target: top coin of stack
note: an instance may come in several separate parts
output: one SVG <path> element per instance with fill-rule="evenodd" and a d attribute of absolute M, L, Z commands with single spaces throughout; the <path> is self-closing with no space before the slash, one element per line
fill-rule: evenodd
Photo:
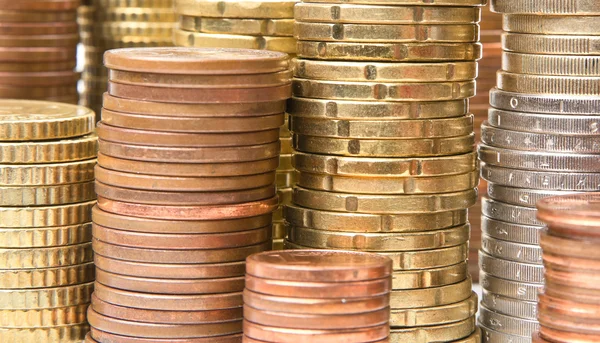
<path fill-rule="evenodd" d="M 0 98 L 48 100 L 75 104 L 78 102 L 77 85 L 79 74 L 74 71 L 76 64 L 76 49 L 79 39 L 77 32 L 76 10 L 80 3 L 79 0 L 24 0 L 20 1 L 0 0 Z"/>
<path fill-rule="evenodd" d="M 81 342 L 88 329 L 85 312 L 89 304 L 94 276 L 91 241 L 91 209 L 95 202 L 94 181 L 94 167 L 96 163 L 97 137 L 93 133 L 94 113 L 86 108 L 58 103 L 23 100 L 0 100 L 0 332 L 0 341 L 13 343 L 36 342 Z"/>
<path fill-rule="evenodd" d="M 293 162 L 300 176 L 290 205 L 284 210 L 288 228 L 287 247 L 361 250 L 375 252 L 391 257 L 394 262 L 393 287 L 391 294 L 391 342 L 476 341 L 480 338 L 475 326 L 476 296 L 472 293 L 467 264 L 469 232 L 466 209 L 475 203 L 478 180 L 478 167 L 474 151 L 473 118 L 468 112 L 468 99 L 475 94 L 476 61 L 481 55 L 481 46 L 478 42 L 481 0 L 446 0 L 424 5 L 422 1 L 404 0 L 386 1 L 308 1 L 297 4 L 295 12 L 298 53 L 293 84 L 293 96 L 288 107 L 294 150 Z"/>

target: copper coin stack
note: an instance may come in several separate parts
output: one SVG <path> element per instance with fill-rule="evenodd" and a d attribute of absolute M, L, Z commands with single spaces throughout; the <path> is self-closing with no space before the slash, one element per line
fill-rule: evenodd
<path fill-rule="evenodd" d="M 93 213 L 93 229 L 97 282 L 88 317 L 92 328 L 89 342 L 161 342 L 186 341 L 220 343 L 241 341 L 242 327 L 242 291 L 244 287 L 245 259 L 251 254 L 271 249 L 272 212 L 279 206 L 274 184 L 279 157 L 279 127 L 283 124 L 285 103 L 292 86 L 287 55 L 277 52 L 234 49 L 139 48 L 110 50 L 105 54 L 105 64 L 109 71 L 109 90 L 104 99 L 102 121 L 98 126 L 100 150 L 96 176 L 98 204 Z"/>
<path fill-rule="evenodd" d="M 544 293 L 540 294 L 537 315 L 540 325 L 539 333 L 534 334 L 533 342 L 539 343 L 552 342 L 576 343 L 597 342 L 600 335 L 600 285 L 598 281 L 600 273 L 600 193 L 584 193 L 582 194 L 545 198 L 537 203 L 538 218 L 548 226 L 542 233 L 540 242 L 543 252 L 545 282 Z"/>
<path fill-rule="evenodd" d="M 91 110 L 73 105 L 31 100 L 0 100 L 0 342 L 21 343 L 62 343 L 81 342 L 89 329 L 86 320 L 86 313 L 93 287 L 94 273 L 91 240 L 91 208 L 95 204 L 94 181 L 94 167 L 96 163 L 97 137 L 93 134 L 94 114 Z"/>
<path fill-rule="evenodd" d="M 80 3 L 79 0 L 0 0 L 0 98 L 9 99 L 23 99 L 44 100 L 78 104 L 77 84 L 80 75 L 74 71 L 76 64 L 76 48 L 79 41 L 76 17 L 76 10 Z"/>
<path fill-rule="evenodd" d="M 84 51 L 84 68 L 82 73 L 83 91 L 81 104 L 90 107 L 99 115 L 102 107 L 102 95 L 106 90 L 108 73 L 102 62 L 104 52 L 110 49 L 132 47 L 145 47 L 172 46 L 173 25 L 176 19 L 173 9 L 173 0 L 86 0 L 88 4 L 80 8 L 78 21 L 80 26 L 80 33 Z"/>
<path fill-rule="evenodd" d="M 531 336 L 538 328 L 536 313 L 538 292 L 543 286 L 544 278 L 540 233 L 544 224 L 536 218 L 536 202 L 543 198 L 577 192 L 600 191 L 600 153 L 598 123 L 600 119 L 600 68 L 600 48 L 593 42 L 600 42 L 600 2 L 573 1 L 571 7 L 559 0 L 548 0 L 541 3 L 524 0 L 493 0 L 491 10 L 503 14 L 502 67 L 497 76 L 497 87 L 491 91 L 488 121 L 482 125 L 482 143 L 479 149 L 482 166 L 482 176 L 488 183 L 488 197 L 482 202 L 482 249 L 480 253 L 481 281 L 484 288 L 480 313 L 480 322 L 490 342 L 531 342 Z"/>
<path fill-rule="evenodd" d="M 450 341 L 477 342 L 480 337 L 475 326 L 477 296 L 472 293 L 467 261 L 470 228 L 467 219 L 467 208 L 475 204 L 479 170 L 474 147 L 473 118 L 468 111 L 469 98 L 475 95 L 476 60 L 480 58 L 479 30 L 480 8 L 485 2 L 477 0 L 444 0 L 425 5 L 419 0 L 338 0 L 325 2 L 309 0 L 295 5 L 298 58 L 295 62 L 293 97 L 288 104 L 294 151 L 293 162 L 300 175 L 292 197 L 293 204 L 285 208 L 288 235 L 285 243 L 288 248 L 338 249 L 371 251 L 391 257 L 394 262 L 393 290 L 391 294 L 391 342 L 433 342 Z"/>
<path fill-rule="evenodd" d="M 274 343 L 389 342 L 390 294 L 391 286 L 392 262 L 389 258 L 374 254 L 355 252 L 312 250 L 290 250 L 259 253 L 247 258 L 246 287 L 244 291 L 244 343 Z"/>

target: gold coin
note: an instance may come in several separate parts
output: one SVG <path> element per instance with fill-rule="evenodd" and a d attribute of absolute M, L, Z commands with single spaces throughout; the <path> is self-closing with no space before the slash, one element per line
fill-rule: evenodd
<path fill-rule="evenodd" d="M 481 9 L 474 7 L 428 7 L 406 6 L 380 6 L 349 4 L 322 4 L 302 2 L 295 5 L 295 20 L 301 22 L 321 22 L 342 23 L 407 24 L 413 24 L 417 22 L 421 24 L 437 23 L 442 24 L 456 23 L 460 24 L 473 23 L 479 22 L 481 15 Z"/>
<path fill-rule="evenodd" d="M 77 343 L 83 341 L 90 328 L 86 322 L 81 324 L 49 327 L 45 328 L 35 328 L 1 329 L 2 337 L 3 341 L 14 343 L 29 343 L 33 342 L 40 343 L 52 343 L 56 342 L 67 343 Z"/>
<path fill-rule="evenodd" d="M 502 36 L 502 46 L 505 51 L 519 52 L 523 53 L 538 54 L 563 55 L 600 55 L 600 37 L 596 36 L 555 35 L 537 34 L 504 33 Z"/>
<path fill-rule="evenodd" d="M 527 0 L 515 0 L 511 1 L 503 0 L 491 0 L 490 5 L 493 12 L 504 13 L 510 14 L 515 13 L 545 14 L 552 15 L 585 14 L 600 14 L 600 3 L 594 0 L 572 0 L 566 3 L 562 0 L 546 0 L 539 3 L 535 2 L 533 3 Z"/>
<path fill-rule="evenodd" d="M 476 43 L 479 39 L 479 27 L 475 24 L 467 24 L 457 25 L 453 24 L 443 25 L 428 24 L 410 25 L 404 25 L 350 24 L 315 23 L 295 22 L 295 35 L 299 40 L 310 41 L 333 41 L 356 42 L 407 42 L 435 42 L 458 43 Z"/>
<path fill-rule="evenodd" d="M 94 167 L 96 164 L 96 159 L 64 163 L 49 164 L 17 165 L 4 164 L 0 165 L 0 185 L 7 186 L 14 186 L 55 185 L 89 181 L 94 180 Z"/>
<path fill-rule="evenodd" d="M 95 275 L 95 268 L 93 262 L 87 262 L 85 263 L 63 267 L 27 269 L 0 269 L 0 289 L 6 289 L 46 288 L 73 285 L 94 281 Z M 0 319 L 1 315 L 2 310 L 0 310 Z"/>
<path fill-rule="evenodd" d="M 395 328 L 404 327 L 412 327 L 438 325 L 453 323 L 465 320 L 475 315 L 477 311 L 477 294 L 473 292 L 470 298 L 456 303 L 440 306 L 424 308 L 402 309 L 392 309 L 390 319 L 390 326 Z"/>
<path fill-rule="evenodd" d="M 383 157 L 422 157 L 463 154 L 473 151 L 474 139 L 474 134 L 464 136 L 448 138 L 430 139 L 400 139 L 396 140 L 390 139 L 381 140 L 353 139 L 341 139 L 309 136 L 294 134 L 294 149 L 303 152 L 319 154 L 326 154 L 346 156 Z"/>
<path fill-rule="evenodd" d="M 93 21 L 106 22 L 140 22 L 145 23 L 150 22 L 154 23 L 161 22 L 176 22 L 176 16 L 171 8 L 123 7 L 108 7 L 106 8 L 92 8 Z"/>
<path fill-rule="evenodd" d="M 383 101 L 440 101 L 464 99 L 474 97 L 476 89 L 474 81 L 439 82 L 431 83 L 399 83 L 367 82 L 329 81 L 294 78 L 293 83 L 293 96 L 300 97 L 325 99 L 352 100 Z"/>
<path fill-rule="evenodd" d="M 23 328 L 46 327 L 60 326 L 84 323 L 86 322 L 86 311 L 89 304 L 76 305 L 58 308 L 42 309 L 38 309 L 0 310 L 0 327 L 5 328 Z"/>
<path fill-rule="evenodd" d="M 272 250 L 284 250 L 284 240 L 282 239 L 273 239 Z"/>
<path fill-rule="evenodd" d="M 591 35 L 596 36 L 600 35 L 600 22 L 597 16 L 593 16 L 573 15 L 575 16 L 563 15 L 556 16 L 548 15 L 511 14 L 503 16 L 503 31 L 522 33 L 550 35 L 554 34 L 561 35 Z"/>
<path fill-rule="evenodd" d="M 92 247 L 91 242 L 84 243 L 75 245 L 43 248 L 28 248 L 22 249 L 6 248 L 0 249 L 0 269 L 20 269 L 43 268 L 49 268 L 74 265 L 89 262 L 93 260 L 92 254 Z"/>
<path fill-rule="evenodd" d="M 411 5 L 430 6 L 482 6 L 486 4 L 488 0 L 309 0 L 304 2 L 319 3 L 325 2 L 328 3 L 341 3 L 364 4 L 398 5 L 403 6 Z"/>
<path fill-rule="evenodd" d="M 285 188 L 290 188 L 294 186 L 298 181 L 298 173 L 295 171 L 287 171 L 285 172 L 277 172 L 276 175 L 276 186 L 278 189 Z"/>
<path fill-rule="evenodd" d="M 95 33 L 104 36 L 112 37 L 129 36 L 136 36 L 151 37 L 156 36 L 171 37 L 173 33 L 173 23 L 169 22 L 164 23 L 160 22 L 145 22 L 141 23 L 133 22 L 107 22 L 96 24 L 94 27 Z"/>
<path fill-rule="evenodd" d="M 442 306 L 460 302 L 469 298 L 472 293 L 472 283 L 470 276 L 459 283 L 438 287 L 418 289 L 402 290 L 395 290 L 390 293 L 390 305 L 392 310 L 401 309 L 406 309 L 432 307 Z"/>
<path fill-rule="evenodd" d="M 469 274 L 469 269 L 465 258 L 454 265 L 428 269 L 401 271 L 393 272 L 392 287 L 395 290 L 417 289 L 424 288 L 439 287 L 456 283 L 465 279 Z"/>
<path fill-rule="evenodd" d="M 154 47 L 173 46 L 173 36 L 115 36 L 98 38 L 94 35 L 90 35 L 83 33 L 81 35 L 81 42 L 83 45 L 96 46 L 100 46 L 107 50 L 111 49 L 145 47 Z"/>
<path fill-rule="evenodd" d="M 363 195 L 343 193 L 325 192 L 305 189 L 300 187 L 295 187 L 293 198 L 296 205 L 317 209 L 329 211 L 339 211 L 380 214 L 393 214 L 452 211 L 456 210 L 465 209 L 475 204 L 477 197 L 476 191 L 472 190 L 450 193 L 426 195 Z"/>
<path fill-rule="evenodd" d="M 91 208 L 95 205 L 96 201 L 56 206 L 32 207 L 0 207 L 0 228 L 22 228 L 43 227 L 64 226 L 87 223 L 91 221 Z"/>
<path fill-rule="evenodd" d="M 467 343 L 477 343 L 481 341 L 481 336 L 476 325 L 475 315 L 468 319 L 453 323 L 423 327 L 416 327 L 401 329 L 391 329 L 389 339 L 390 343 L 401 343 L 406 342 L 417 343 L 440 342 Z"/>
<path fill-rule="evenodd" d="M 286 236 L 286 232 L 285 225 L 283 221 L 279 222 L 273 222 L 273 239 L 279 239 L 283 240 L 285 237 Z"/>
<path fill-rule="evenodd" d="M 307 79 L 346 81 L 372 81 L 395 82 L 424 82 L 447 81 L 462 81 L 475 79 L 477 76 L 477 62 L 471 62 L 425 63 L 388 63 L 327 61 L 311 60 L 306 60 L 300 59 L 295 61 L 294 76 Z"/>
<path fill-rule="evenodd" d="M 482 45 L 478 43 L 367 43 L 327 42 L 298 41 L 297 46 L 297 53 L 299 57 L 308 58 L 330 60 L 351 60 L 371 61 L 414 62 L 471 61 L 482 58 Z"/>
<path fill-rule="evenodd" d="M 567 76 L 600 76 L 600 57 L 596 56 L 561 56 L 533 54 L 522 54 L 518 53 L 504 52 L 503 55 L 502 69 L 510 73 L 544 75 Z"/>
<path fill-rule="evenodd" d="M 0 22 L 5 23 L 11 22 L 14 23 L 33 22 L 37 23 L 60 22 L 71 22 L 77 20 L 77 15 L 72 11 L 33 11 L 11 10 L 0 10 Z"/>
<path fill-rule="evenodd" d="M 292 144 L 292 138 L 290 137 L 286 138 L 280 138 L 281 146 L 280 150 L 280 154 L 287 155 L 287 154 L 291 154 L 293 153 Z"/>
<path fill-rule="evenodd" d="M 0 309 L 5 310 L 27 310 L 57 308 L 85 304 L 89 304 L 91 300 L 91 295 L 93 291 L 94 282 L 64 287 L 28 289 L 6 290 L 0 289 Z"/>
<path fill-rule="evenodd" d="M 91 5 L 94 7 L 104 8 L 109 7 L 130 7 L 153 8 L 172 8 L 173 6 L 174 0 L 91 0 Z"/>
<path fill-rule="evenodd" d="M 241 1 L 223 0 L 216 1 L 214 0 L 175 0 L 175 11 L 180 14 L 187 15 L 205 17 L 240 18 L 275 19 L 289 19 L 294 18 L 294 6 L 297 1 L 274 1 L 252 0 Z"/>
<path fill-rule="evenodd" d="M 79 244 L 91 241 L 92 235 L 92 226 L 90 222 L 85 224 L 51 227 L 19 228 L 12 228 L 6 229 L 0 228 L 0 247 L 5 248 L 34 248 L 53 247 Z"/>
<path fill-rule="evenodd" d="M 290 154 L 283 154 L 279 156 L 279 166 L 278 170 L 293 170 L 294 168 L 292 164 L 292 155 Z"/>
<path fill-rule="evenodd" d="M 218 34 L 191 32 L 180 30 L 175 30 L 174 37 L 175 44 L 179 46 L 192 47 L 208 47 L 231 48 L 242 48 L 249 49 L 270 50 L 288 53 L 296 53 L 296 40 L 292 37 L 259 36 Z"/>
<path fill-rule="evenodd" d="M 0 163 L 17 164 L 25 164 L 67 162 L 91 159 L 96 157 L 97 145 L 97 137 L 94 133 L 83 137 L 53 141 L 25 142 L 0 142 Z"/>
<path fill-rule="evenodd" d="M 57 205 L 89 201 L 96 198 L 93 180 L 86 182 L 60 185 L 40 186 L 28 186 L 24 187 L 12 186 L 8 186 L 0 187 L 0 206 L 34 206 Z"/>
<path fill-rule="evenodd" d="M 186 16 L 180 16 L 179 28 L 183 30 L 196 32 L 246 35 L 269 36 L 285 36 L 292 37 L 294 33 L 294 19 L 241 19 L 219 18 L 213 18 Z"/>
<path fill-rule="evenodd" d="M 497 85 L 499 89 L 511 92 L 535 94 L 552 94 L 584 96 L 597 96 L 600 92 L 600 77 L 589 77 L 542 75 L 533 75 L 510 73 L 503 71 L 499 71 L 497 75 Z"/>

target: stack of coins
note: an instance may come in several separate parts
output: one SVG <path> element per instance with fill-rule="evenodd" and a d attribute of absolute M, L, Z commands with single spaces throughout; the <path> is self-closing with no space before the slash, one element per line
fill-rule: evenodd
<path fill-rule="evenodd" d="M 0 0 L 0 98 L 9 99 L 22 99 L 45 100 L 77 104 L 78 100 L 77 86 L 79 75 L 74 69 L 76 65 L 76 49 L 79 39 L 76 18 L 76 10 L 80 3 L 79 0 L 45 0 L 41 1 L 25 0 L 20 1 Z"/>
<path fill-rule="evenodd" d="M 446 0 L 438 2 L 446 6 L 423 5 L 421 1 L 405 0 L 383 1 L 351 0 L 326 3 L 308 1 L 296 5 L 296 30 L 299 41 L 292 98 L 288 105 L 294 150 L 293 164 L 299 172 L 298 186 L 294 188 L 292 204 L 285 209 L 288 234 L 286 245 L 290 248 L 346 249 L 376 252 L 392 257 L 395 269 L 391 305 L 391 342 L 474 341 L 480 338 L 475 327 L 476 296 L 472 294 L 467 262 L 469 233 L 467 208 L 475 204 L 478 169 L 474 148 L 473 117 L 468 112 L 468 98 L 475 94 L 476 60 L 480 57 L 479 30 L 480 7 L 484 2 L 477 0 Z"/>
<path fill-rule="evenodd" d="M 247 260 L 246 287 L 244 291 L 244 336 L 242 342 L 251 343 L 283 342 L 304 343 L 354 342 L 388 342 L 390 309 L 389 308 L 391 284 L 392 262 L 389 258 L 373 254 L 354 252 L 311 250 L 292 250 L 283 252 L 269 252 L 252 255 Z"/>
<path fill-rule="evenodd" d="M 491 2 L 492 10 L 504 14 L 503 55 L 502 70 L 498 72 L 497 88 L 491 92 L 489 117 L 482 127 L 482 144 L 479 149 L 482 162 L 482 176 L 488 183 L 488 198 L 483 200 L 482 237 L 482 250 L 480 255 L 481 277 L 484 290 L 480 321 L 490 341 L 530 342 L 532 333 L 538 326 L 536 315 L 537 290 L 542 289 L 544 278 L 539 233 L 544 225 L 536 218 L 535 203 L 542 198 L 574 192 L 600 190 L 600 171 L 598 161 L 600 154 L 598 123 L 600 119 L 600 72 L 598 68 L 600 51 L 593 43 L 600 34 L 600 3 L 575 1 L 573 6 L 565 6 L 563 1 L 550 0 L 540 4 L 524 0 L 496 0 Z"/>
<path fill-rule="evenodd" d="M 173 341 L 240 342 L 242 329 L 242 296 L 246 256 L 271 249 L 272 212 L 279 206 L 274 184 L 279 157 L 279 127 L 283 124 L 285 103 L 290 93 L 291 76 L 287 55 L 275 52 L 231 49 L 138 48 L 110 50 L 105 54 L 105 64 L 109 71 L 109 90 L 104 99 L 102 120 L 97 129 L 100 141 L 98 165 L 96 169 L 96 190 L 99 201 L 93 213 L 94 228 L 93 232 L 97 282 L 88 317 L 92 328 L 90 342 L 126 342 L 132 336 L 138 341 Z"/>
<path fill-rule="evenodd" d="M 545 286 L 544 293 L 539 295 L 539 304 L 537 314 L 540 326 L 539 333 L 534 336 L 534 342 L 598 342 L 600 322 L 600 285 L 598 281 L 600 273 L 600 214 L 599 210 L 600 193 L 585 193 L 577 195 L 547 198 L 537 202 L 538 219 L 547 224 L 547 229 L 541 235 L 541 244 L 545 269 Z"/>
<path fill-rule="evenodd" d="M 173 9 L 173 0 L 88 0 L 91 4 L 80 9 L 79 21 L 81 38 L 84 49 L 84 67 L 82 75 L 83 87 L 82 104 L 91 108 L 99 115 L 102 104 L 102 94 L 106 91 L 107 79 L 107 72 L 102 63 L 103 53 L 109 49 L 129 47 L 145 47 L 172 46 L 173 25 L 176 19 Z"/>
<path fill-rule="evenodd" d="M 93 287 L 94 273 L 91 242 L 91 209 L 95 202 L 94 183 L 94 166 L 96 162 L 97 138 L 93 133 L 94 113 L 87 108 L 51 102 L 16 100 L 0 100 L 0 319 L 0 341 L 14 343 L 37 342 L 81 342 L 89 329 L 86 320 L 86 313 Z"/>

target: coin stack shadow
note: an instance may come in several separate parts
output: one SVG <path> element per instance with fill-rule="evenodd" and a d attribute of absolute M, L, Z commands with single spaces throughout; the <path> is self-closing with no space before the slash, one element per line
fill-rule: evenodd
<path fill-rule="evenodd" d="M 22 99 L 43 100 L 77 104 L 79 99 L 77 91 L 77 85 L 80 75 L 75 71 L 76 63 L 76 50 L 79 39 L 76 18 L 76 10 L 80 0 L 36 1 L 13 1 L 5 0 L 0 2 L 0 98 L 7 99 Z"/>
<path fill-rule="evenodd" d="M 106 90 L 108 74 L 102 60 L 104 52 L 110 49 L 132 47 L 145 47 L 172 46 L 173 25 L 176 19 L 173 9 L 173 0 L 86 0 L 85 4 L 78 11 L 78 20 L 84 53 L 82 80 L 83 85 L 80 104 L 91 108 L 97 113 L 99 121 L 102 105 L 102 95 Z"/>
<path fill-rule="evenodd" d="M 274 184 L 279 157 L 279 127 L 283 124 L 285 104 L 291 90 L 291 73 L 286 53 L 232 49 L 137 48 L 110 50 L 105 54 L 105 64 L 109 71 L 109 90 L 104 99 L 102 121 L 98 126 L 100 154 L 96 177 L 96 189 L 99 201 L 93 213 L 94 229 L 93 235 L 97 281 L 88 317 L 92 328 L 89 342 L 123 342 L 134 336 L 136 341 L 189 340 L 219 343 L 240 342 L 242 329 L 242 291 L 244 287 L 245 258 L 251 254 L 271 249 L 272 213 L 279 205 Z"/>
<path fill-rule="evenodd" d="M 13 343 L 38 342 L 81 342 L 89 329 L 86 319 L 86 312 L 93 287 L 94 273 L 91 240 L 92 236 L 91 209 L 95 203 L 94 182 L 94 167 L 96 163 L 97 137 L 93 134 L 94 114 L 91 110 L 73 105 L 27 100 L 0 100 L 0 243 L 0 341 Z"/>
<path fill-rule="evenodd" d="M 288 342 L 301 343 L 358 342 L 388 342 L 390 311 L 389 307 L 391 284 L 392 262 L 389 258 L 374 254 L 355 252 L 312 250 L 289 250 L 281 252 L 277 251 L 255 254 L 247 258 L 246 287 L 244 291 L 244 343 Z"/>
<path fill-rule="evenodd" d="M 502 67 L 497 76 L 497 87 L 491 91 L 488 121 L 482 125 L 482 143 L 478 149 L 482 165 L 482 178 L 488 182 L 488 196 L 482 202 L 482 249 L 480 253 L 481 281 L 483 292 L 480 322 L 490 342 L 531 342 L 531 335 L 538 327 L 536 315 L 537 291 L 542 288 L 544 280 L 542 252 L 538 242 L 543 225 L 536 217 L 535 203 L 542 198 L 583 191 L 600 191 L 600 171 L 598 160 L 600 153 L 598 123 L 600 119 L 600 88 L 599 49 L 589 45 L 590 39 L 598 41 L 600 6 L 597 2 L 574 7 L 562 6 L 563 2 L 551 0 L 543 4 L 524 1 L 495 0 L 491 2 L 492 10 L 503 14 Z"/>
<path fill-rule="evenodd" d="M 175 31 L 174 44 L 180 46 L 222 48 L 242 48 L 263 49 L 288 53 L 293 56 L 296 51 L 296 40 L 293 36 L 293 7 L 297 1 L 266 1 L 256 0 L 239 2 L 235 1 L 227 1 L 217 2 L 206 0 L 175 0 L 175 10 L 180 19 L 178 27 Z M 273 249 L 279 250 L 283 249 L 283 240 L 286 234 L 283 216 L 283 206 L 291 203 L 292 188 L 297 181 L 297 173 L 291 163 L 292 156 L 291 135 L 288 129 L 288 123 L 286 114 L 286 122 L 281 128 L 281 149 L 280 162 L 277 172 L 276 186 L 278 191 L 280 206 L 273 215 Z"/>
<path fill-rule="evenodd" d="M 533 342 L 541 343 L 550 342 L 593 342 L 598 340 L 598 328 L 600 308 L 600 286 L 598 282 L 600 254 L 600 213 L 598 209 L 600 193 L 584 193 L 582 194 L 545 198 L 537 203 L 538 218 L 547 225 L 546 230 L 541 233 L 540 242 L 543 252 L 545 281 L 544 292 L 540 294 L 537 315 L 540 324 L 539 333 L 534 334 Z"/>
<path fill-rule="evenodd" d="M 365 1 L 353 1 L 349 4 L 302 2 L 295 6 L 298 53 L 293 84 L 293 97 L 288 104 L 294 151 L 293 162 L 299 173 L 298 186 L 294 188 L 292 204 L 284 209 L 288 233 L 285 248 L 310 248 L 359 250 L 375 252 L 391 257 L 394 262 L 393 289 L 391 293 L 391 342 L 478 341 L 480 337 L 475 325 L 476 297 L 472 291 L 467 262 L 469 231 L 467 208 L 475 204 L 479 170 L 474 149 L 473 117 L 468 112 L 468 98 L 475 95 L 476 60 L 480 58 L 481 46 L 478 42 L 481 1 L 447 1 L 457 6 L 414 6 L 412 1 L 394 1 L 394 5 L 359 5 Z"/>

